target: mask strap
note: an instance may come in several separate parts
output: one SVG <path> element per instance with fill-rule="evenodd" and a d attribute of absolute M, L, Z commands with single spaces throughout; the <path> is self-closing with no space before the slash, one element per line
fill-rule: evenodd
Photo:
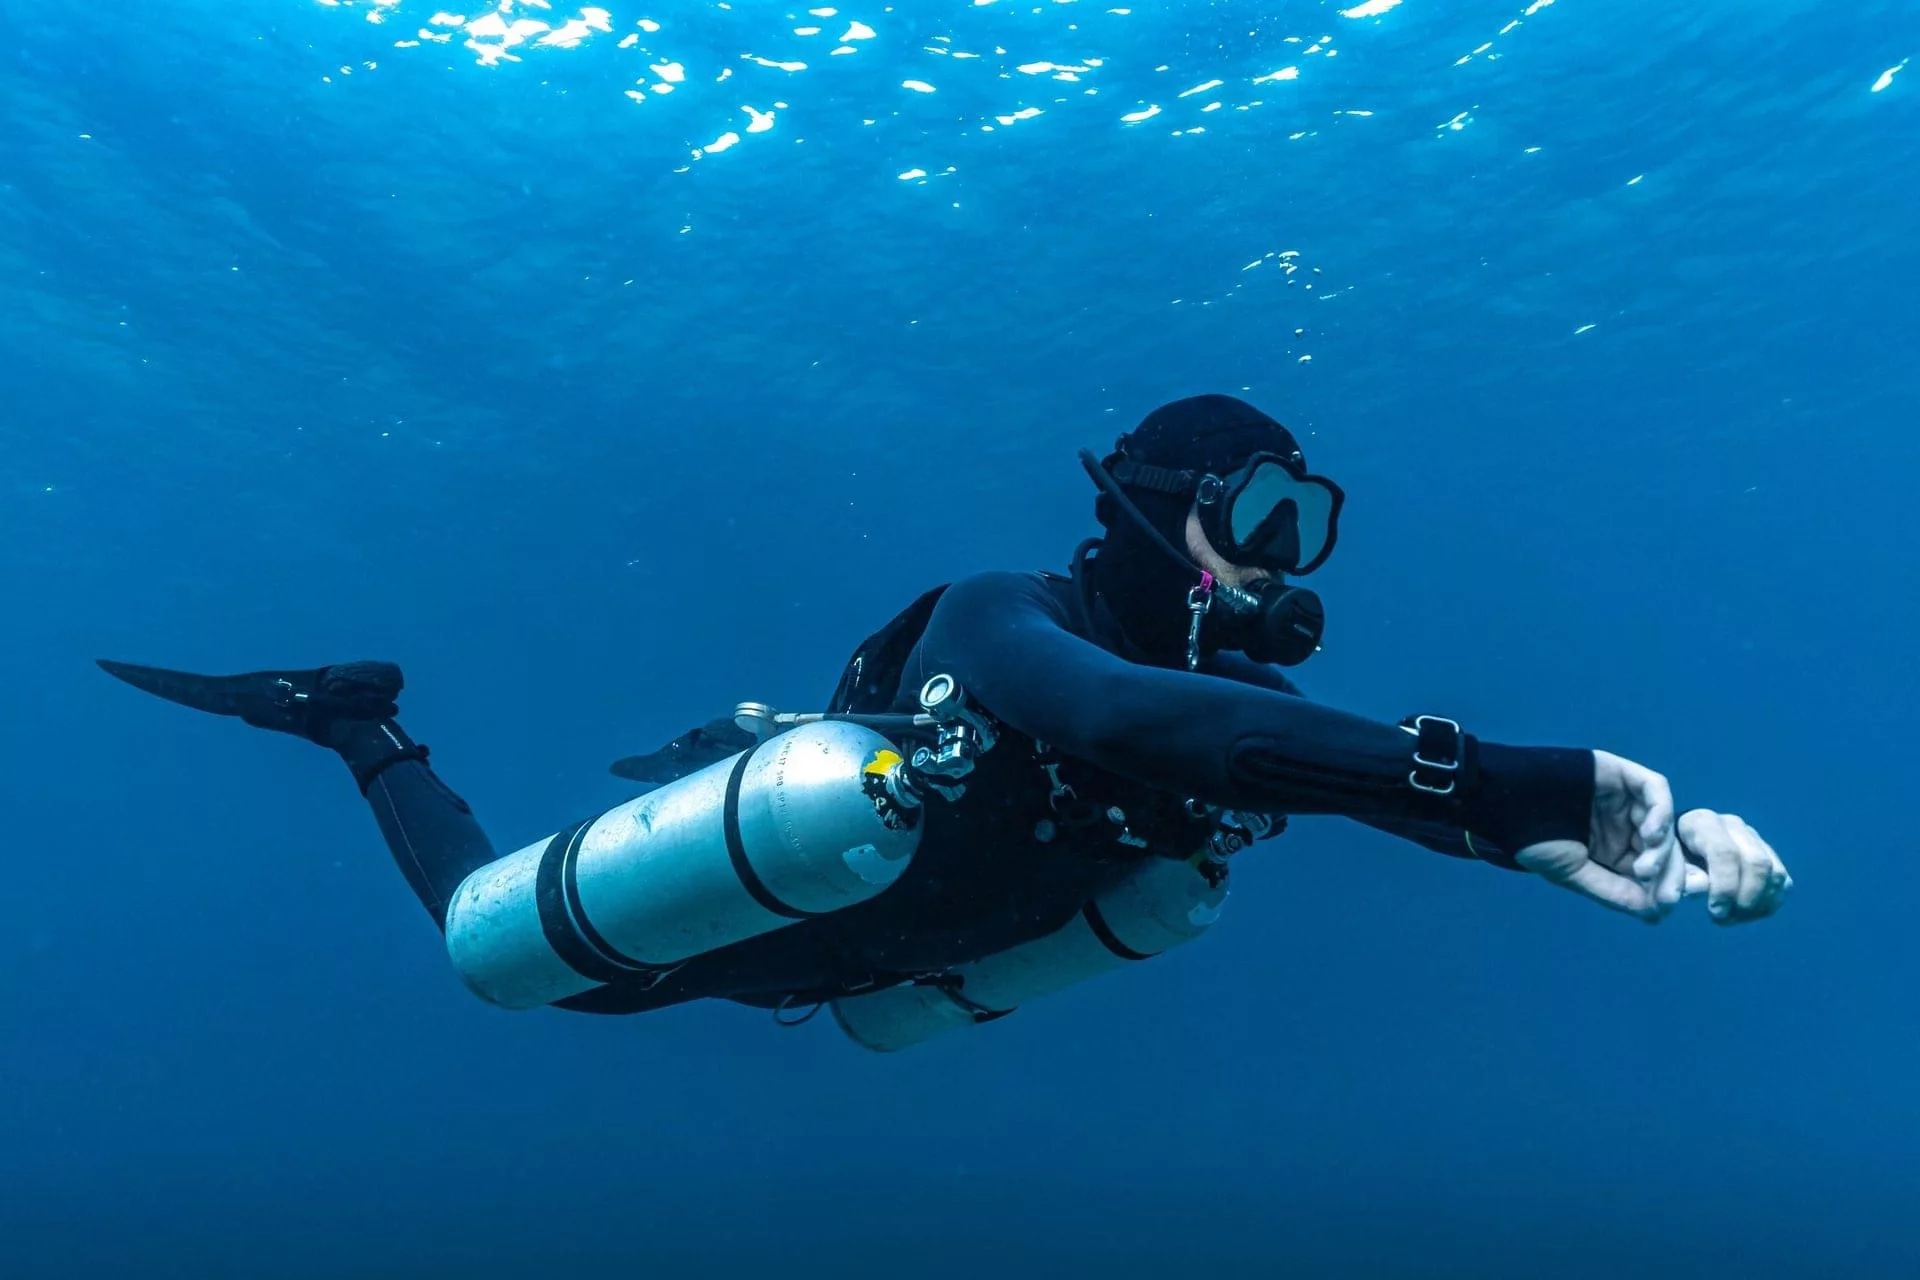
<path fill-rule="evenodd" d="M 1103 468 L 1090 450 L 1082 449 L 1078 454 L 1083 466 L 1099 488 L 1125 512 L 1129 519 L 1188 574 L 1197 576 L 1210 584 L 1212 580 L 1209 575 L 1171 543 L 1163 533 L 1144 516 L 1124 492 L 1112 474 Z"/>
<path fill-rule="evenodd" d="M 1177 470 L 1135 462 L 1122 457 L 1114 462 L 1110 473 L 1118 483 L 1147 489 L 1175 496 L 1192 496 L 1196 491 L 1201 478 L 1192 470 Z"/>

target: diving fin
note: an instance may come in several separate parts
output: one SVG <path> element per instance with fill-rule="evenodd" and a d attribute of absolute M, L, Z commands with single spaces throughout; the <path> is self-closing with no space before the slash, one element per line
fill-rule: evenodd
<path fill-rule="evenodd" d="M 323 743 L 330 726 L 339 720 L 380 722 L 398 715 L 396 699 L 404 684 L 398 665 L 373 661 L 354 662 L 303 671 L 265 671 L 219 676 L 96 659 L 102 670 L 135 688 L 174 703 L 210 714 L 236 717 L 253 726 L 288 733 Z"/>
<path fill-rule="evenodd" d="M 752 733 L 742 729 L 731 719 L 716 719 L 677 737 L 664 747 L 652 753 L 626 757 L 615 761 L 610 767 L 611 774 L 631 781 L 664 785 L 754 746 L 758 740 Z"/>

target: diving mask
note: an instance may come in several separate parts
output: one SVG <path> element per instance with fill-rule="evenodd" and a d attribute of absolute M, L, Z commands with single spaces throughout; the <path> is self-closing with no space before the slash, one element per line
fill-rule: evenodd
<path fill-rule="evenodd" d="M 1109 473 L 1119 484 L 1177 496 L 1194 496 L 1205 536 L 1224 559 L 1238 566 L 1305 576 L 1324 563 L 1334 548 L 1344 493 L 1332 480 L 1308 473 L 1300 456 L 1260 451 L 1225 476 L 1139 464 L 1120 455 L 1108 460 Z"/>
<path fill-rule="evenodd" d="M 1212 509 L 1225 537 L 1271 560 L 1319 567 L 1332 549 L 1341 494 L 1338 488 L 1271 454 L 1257 455 L 1227 477 L 1207 477 L 1110 458 L 1103 466 L 1090 451 L 1080 450 L 1081 464 L 1107 498 L 1171 560 L 1198 581 L 1186 600 L 1192 618 L 1187 647 L 1188 669 L 1198 669 L 1204 625 L 1213 648 L 1240 650 L 1257 662 L 1296 666 L 1317 651 L 1325 626 L 1325 608 L 1315 592 L 1272 579 L 1249 590 L 1220 582 L 1177 547 L 1141 513 L 1120 487 L 1124 483 L 1183 496 L 1194 494 L 1206 480 L 1219 484 L 1211 503 L 1202 501 L 1202 513 Z M 1235 561 L 1285 573 L 1286 567 L 1236 556 Z M 1276 462 L 1288 480 L 1282 481 L 1269 469 Z M 1309 495 L 1324 491 L 1325 501 Z"/>

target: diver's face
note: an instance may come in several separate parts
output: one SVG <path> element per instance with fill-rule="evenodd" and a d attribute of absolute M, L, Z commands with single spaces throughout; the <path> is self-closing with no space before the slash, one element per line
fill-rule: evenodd
<path fill-rule="evenodd" d="M 1197 503 L 1189 512 L 1186 527 L 1187 550 L 1197 564 L 1225 584 L 1246 590 L 1253 590 L 1263 583 L 1275 579 L 1278 575 L 1268 570 L 1235 565 L 1225 560 L 1206 537 L 1199 516 Z"/>

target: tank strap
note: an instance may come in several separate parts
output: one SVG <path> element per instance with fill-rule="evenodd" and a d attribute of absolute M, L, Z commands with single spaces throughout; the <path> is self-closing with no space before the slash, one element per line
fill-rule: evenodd
<path fill-rule="evenodd" d="M 1129 947 L 1120 939 L 1104 916 L 1095 900 L 1089 900 L 1084 906 L 1081 913 L 1095 937 L 1103 947 L 1117 958 L 1128 961 L 1142 961 L 1153 958 L 1156 953 L 1140 952 Z"/>
<path fill-rule="evenodd" d="M 780 1026 L 795 1027 L 809 1022 L 831 1000 L 862 995 L 898 986 L 933 987 L 954 1004 L 968 1013 L 974 1023 L 979 1024 L 996 1020 L 1014 1013 L 1013 1009 L 999 1010 L 982 1005 L 963 994 L 963 977 L 950 971 L 930 973 L 873 975 L 862 981 L 844 983 L 830 990 L 784 993 L 771 1008 L 772 1019 Z M 807 1005 L 806 1011 L 798 1016 L 789 1016 L 788 1011 Z"/>
<path fill-rule="evenodd" d="M 725 791 L 723 811 L 723 831 L 729 859 L 737 878 L 756 903 L 772 914 L 791 920 L 813 919 L 824 913 L 810 912 L 785 903 L 773 893 L 749 862 L 740 825 L 740 796 L 744 774 L 756 753 L 749 751 L 742 754 L 730 772 Z"/>
<path fill-rule="evenodd" d="M 579 975 L 597 982 L 630 984 L 638 980 L 648 988 L 679 967 L 654 965 L 623 954 L 594 927 L 582 907 L 577 880 L 577 857 L 581 841 L 594 819 L 588 818 L 553 836 L 544 850 L 536 871 L 535 898 L 542 933 L 555 954 Z"/>
<path fill-rule="evenodd" d="M 997 1010 L 980 1004 L 964 995 L 964 979 L 957 974 L 948 972 L 918 976 L 910 980 L 912 985 L 931 986 L 941 991 L 945 997 L 970 1015 L 974 1023 L 981 1024 L 1005 1017 L 1013 1013 L 1013 1009 Z"/>
<path fill-rule="evenodd" d="M 801 997 L 790 994 L 782 997 L 772 1010 L 773 1021 L 778 1025 L 785 1027 L 796 1027 L 804 1025 L 815 1017 L 825 1005 L 825 1000 L 813 1000 L 806 1012 L 798 1017 L 785 1017 L 785 1011 L 804 1002 Z"/>

